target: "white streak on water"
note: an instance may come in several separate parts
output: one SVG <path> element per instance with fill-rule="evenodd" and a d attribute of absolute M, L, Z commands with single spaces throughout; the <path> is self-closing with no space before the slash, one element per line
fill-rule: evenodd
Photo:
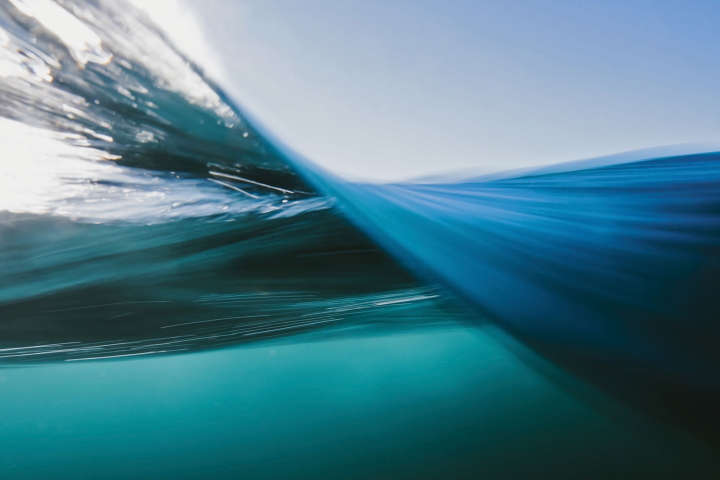
<path fill-rule="evenodd" d="M 195 324 L 205 323 L 219 321 L 238 319 L 251 318 L 268 317 L 269 315 L 264 314 L 262 315 L 250 315 L 246 316 L 226 317 L 199 321 L 170 325 L 161 327 L 162 329 L 171 328 L 188 325 Z"/>
<path fill-rule="evenodd" d="M 158 351 L 146 352 L 127 354 L 108 356 L 98 357 L 91 357 L 74 359 L 70 359 L 64 360 L 68 362 L 77 361 L 81 361 L 96 360 L 114 358 L 126 357 L 146 355 L 164 353 L 168 351 L 164 350 L 162 351 Z"/>

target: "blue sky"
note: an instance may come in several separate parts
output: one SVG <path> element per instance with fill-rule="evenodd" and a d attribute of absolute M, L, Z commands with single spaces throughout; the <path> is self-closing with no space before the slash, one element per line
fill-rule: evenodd
<path fill-rule="evenodd" d="M 350 177 L 385 180 L 417 177 L 461 169 L 479 172 L 559 162 L 641 148 L 687 142 L 720 141 L 720 28 L 720 1 L 691 1 L 569 1 L 279 0 L 180 0 L 203 34 L 207 53 L 197 55 L 226 89 L 286 143 L 328 169 Z"/>

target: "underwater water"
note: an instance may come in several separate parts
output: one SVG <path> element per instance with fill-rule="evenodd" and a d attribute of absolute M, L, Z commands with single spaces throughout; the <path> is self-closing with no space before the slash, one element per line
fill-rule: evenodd
<path fill-rule="evenodd" d="M 646 152 L 446 183 L 377 185 L 343 182 L 278 143 L 177 50 L 142 12 L 124 1 L 11 0 L 0 4 L 0 471 L 2 478 L 674 478 L 717 478 L 720 319 L 720 154 L 711 150 Z"/>
<path fill-rule="evenodd" d="M 716 471 L 711 451 L 656 431 L 626 425 L 612 414 L 583 402 L 532 369 L 485 332 L 461 328 L 377 335 L 316 339 L 133 360 L 90 362 L 2 370 L 0 405 L 0 464 L 5 478 L 370 478 L 677 478 L 686 475 L 711 479 Z"/>

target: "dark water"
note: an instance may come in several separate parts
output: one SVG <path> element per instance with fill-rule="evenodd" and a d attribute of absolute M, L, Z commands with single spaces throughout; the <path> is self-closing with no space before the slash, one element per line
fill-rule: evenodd
<path fill-rule="evenodd" d="M 720 390 L 720 301 L 720 153 L 658 157 L 617 164 L 610 159 L 556 167 L 552 170 L 444 185 L 374 185 L 329 184 L 353 219 L 411 269 L 450 286 L 494 322 L 549 359 L 669 421 L 679 423 L 712 440 L 718 441 Z"/>
<path fill-rule="evenodd" d="M 720 155 L 707 150 L 690 154 L 649 152 L 445 184 L 360 185 L 338 180 L 277 143 L 165 39 L 148 18 L 126 2 L 14 0 L 0 3 L 0 471 L 10 478 L 717 478 L 720 319 Z"/>

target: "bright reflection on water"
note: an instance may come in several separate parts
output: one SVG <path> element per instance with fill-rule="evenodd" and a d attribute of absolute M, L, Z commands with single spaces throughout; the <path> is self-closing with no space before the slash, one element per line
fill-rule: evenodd
<path fill-rule="evenodd" d="M 101 38 L 77 18 L 51 0 L 8 0 L 25 14 L 36 19 L 51 32 L 59 37 L 62 42 L 68 47 L 77 61 L 83 65 L 90 61 L 101 64 L 107 63 L 112 59 L 112 55 L 103 49 Z"/>

